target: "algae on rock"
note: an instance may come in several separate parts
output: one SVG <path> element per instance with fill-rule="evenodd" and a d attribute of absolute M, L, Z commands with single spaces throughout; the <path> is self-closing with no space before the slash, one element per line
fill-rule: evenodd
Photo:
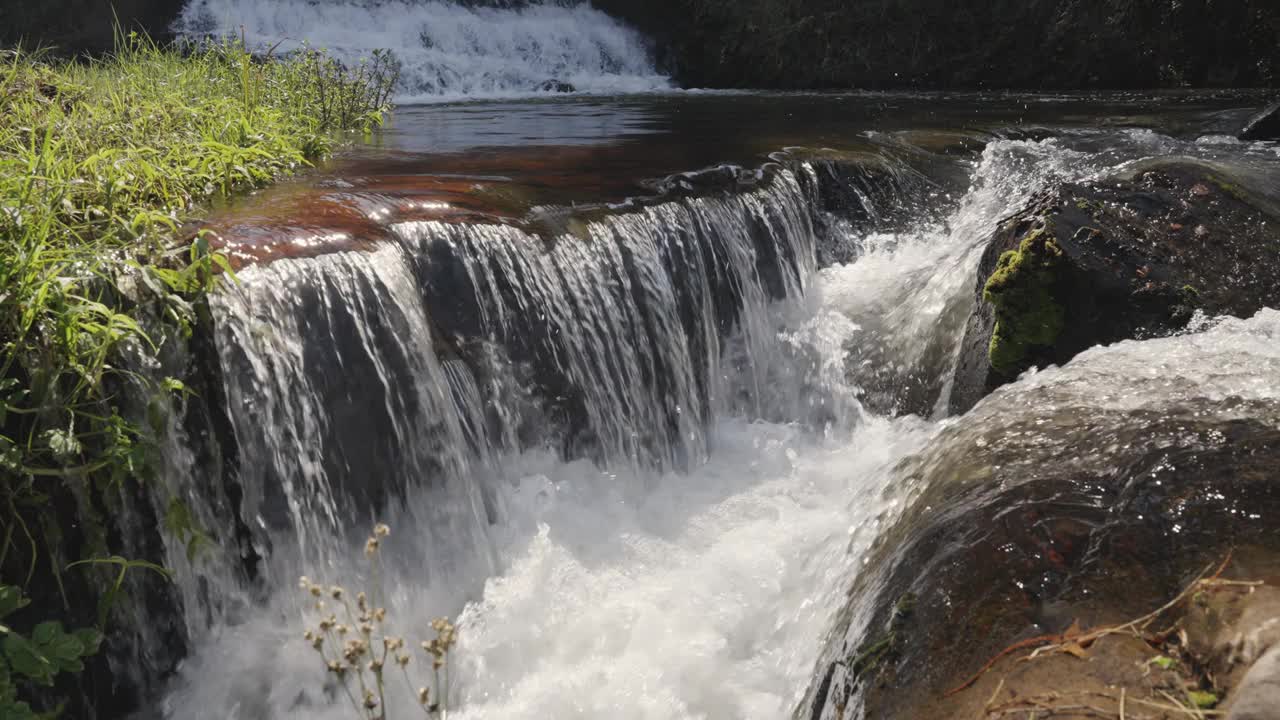
<path fill-rule="evenodd" d="M 983 299 L 994 306 L 996 323 L 989 345 L 990 366 L 1001 374 L 1010 375 L 1018 373 L 1032 346 L 1053 346 L 1065 323 L 1065 308 L 1054 299 L 1053 288 L 1063 260 L 1063 253 L 1050 230 L 1041 227 L 1029 233 L 1021 242 L 1017 250 L 1009 250 L 1001 255 L 983 290 Z"/>

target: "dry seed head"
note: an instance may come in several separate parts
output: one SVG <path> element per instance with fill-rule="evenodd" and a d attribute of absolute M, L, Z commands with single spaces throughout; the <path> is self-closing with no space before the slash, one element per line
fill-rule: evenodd
<path fill-rule="evenodd" d="M 364 707 L 370 710 L 375 709 L 378 704 L 377 699 L 371 690 L 366 689 L 364 695 Z"/>
<path fill-rule="evenodd" d="M 367 595 L 363 592 L 359 592 L 357 596 L 357 606 L 361 611 L 365 611 L 367 608 Z"/>
<path fill-rule="evenodd" d="M 311 586 L 311 580 L 306 576 L 301 576 L 299 583 L 299 587 L 304 590 L 308 590 Z"/>
<path fill-rule="evenodd" d="M 367 637 L 372 634 L 374 629 L 372 625 L 365 623 L 366 624 L 361 624 L 359 628 L 361 633 Z"/>
<path fill-rule="evenodd" d="M 365 641 L 358 639 L 353 639 L 348 641 L 345 647 L 344 655 L 349 661 L 353 661 L 368 653 L 369 646 Z"/>
<path fill-rule="evenodd" d="M 316 597 L 320 597 L 322 594 L 322 589 L 317 585 L 311 585 L 308 589 L 311 594 Z"/>
<path fill-rule="evenodd" d="M 396 661 L 399 666 L 403 668 L 409 665 L 411 661 L 411 657 L 407 655 L 397 655 Z"/>
<path fill-rule="evenodd" d="M 430 695 L 428 689 L 424 687 L 420 687 L 418 691 L 418 700 L 420 704 L 424 706 L 428 704 Z"/>
<path fill-rule="evenodd" d="M 368 667 L 371 672 L 376 674 L 382 672 L 384 666 L 382 661 L 375 658 L 376 659 L 371 660 Z"/>
<path fill-rule="evenodd" d="M 379 623 L 384 621 L 386 614 L 385 608 L 376 608 L 373 612 L 373 619 Z"/>
<path fill-rule="evenodd" d="M 383 523 L 378 523 L 374 529 L 374 536 L 377 538 L 381 538 L 386 537 L 390 534 L 390 530 L 389 526 Z"/>
<path fill-rule="evenodd" d="M 336 586 L 331 587 L 329 592 L 333 599 L 337 600 L 341 599 L 344 592 L 343 588 Z"/>
<path fill-rule="evenodd" d="M 366 541 L 365 552 L 366 556 L 373 557 L 377 551 L 379 546 L 379 542 L 375 537 L 371 537 Z"/>

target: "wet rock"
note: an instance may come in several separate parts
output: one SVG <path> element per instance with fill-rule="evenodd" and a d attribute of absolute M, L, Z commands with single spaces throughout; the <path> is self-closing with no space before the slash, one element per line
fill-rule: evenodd
<path fill-rule="evenodd" d="M 1228 720 L 1267 720 L 1276 716 L 1276 709 L 1280 707 L 1280 647 L 1274 647 L 1253 666 L 1237 690 L 1239 697 L 1233 704 L 1227 716 Z"/>
<path fill-rule="evenodd" d="M 1031 639 L 1067 635 L 1137 619 L 1169 602 L 1229 553 L 1263 559 L 1253 565 L 1237 561 L 1246 578 L 1250 568 L 1279 558 L 1273 522 L 1280 511 L 1280 433 L 1274 422 L 1280 410 L 1274 402 L 1193 402 L 1178 410 L 1106 411 L 1059 395 L 1037 393 L 1002 398 L 999 408 L 984 403 L 979 422 L 949 428 L 924 457 L 912 462 L 905 485 L 919 487 L 907 511 L 884 537 L 879 552 L 855 582 L 844 641 L 829 653 L 807 716 L 817 720 L 859 716 L 850 709 L 863 704 L 867 718 L 985 717 L 993 699 L 1068 692 L 1116 694 L 1124 686 L 1132 699 L 1180 689 L 1182 680 L 1142 665 L 1161 653 L 1133 634 L 1105 638 L 1085 648 L 1034 663 L 1017 662 L 1039 644 Z M 970 687 L 962 684 L 1016 643 L 1026 643 L 1024 651 L 1004 657 Z M 1019 409 L 1057 401 L 1056 414 L 1034 420 Z M 1172 619 L 1162 616 L 1151 631 L 1171 626 Z M 910 615 L 903 616 L 903 599 L 909 599 Z M 1220 627 L 1247 628 L 1238 622 Z"/>
<path fill-rule="evenodd" d="M 1239 138 L 1246 141 L 1271 140 L 1280 140 L 1280 101 L 1277 101 L 1252 118 L 1241 132 Z"/>
<path fill-rule="evenodd" d="M 570 83 L 556 79 L 549 79 L 535 86 L 534 90 L 538 92 L 573 93 L 577 91 L 576 87 Z"/>
<path fill-rule="evenodd" d="M 1186 326 L 1196 311 L 1248 317 L 1262 307 L 1280 306 L 1280 220 L 1267 203 L 1217 168 L 1188 163 L 1162 163 L 1137 172 L 1133 177 L 1082 184 L 1067 183 L 1034 199 L 1028 207 L 999 225 L 980 263 L 976 286 L 977 306 L 967 325 L 950 403 L 952 413 L 964 413 L 989 392 L 1031 367 L 1061 364 L 1093 345 L 1168 334 Z"/>
<path fill-rule="evenodd" d="M 1249 578 L 1249 585 L 1208 586 L 1209 591 L 1194 599 L 1181 623 L 1188 637 L 1188 652 L 1214 677 L 1216 688 L 1229 688 L 1222 710 L 1235 720 L 1261 720 L 1274 716 L 1274 709 L 1280 706 L 1280 586 L 1276 582 L 1280 567 L 1275 556 L 1246 556 L 1234 561 L 1227 575 Z"/>

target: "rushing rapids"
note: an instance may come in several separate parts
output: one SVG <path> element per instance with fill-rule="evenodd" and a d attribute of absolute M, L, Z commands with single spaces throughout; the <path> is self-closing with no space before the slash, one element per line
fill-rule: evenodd
<path fill-rule="evenodd" d="M 757 155 L 754 170 L 725 166 L 630 184 L 568 175 L 555 162 L 605 163 L 669 171 L 663 149 L 637 133 L 624 155 L 589 123 L 573 123 L 590 139 L 528 152 L 461 149 L 363 165 L 359 154 L 305 184 L 252 198 L 210 222 L 241 270 L 216 296 L 192 346 L 199 393 L 172 408 L 165 462 L 195 524 L 227 542 L 190 551 L 189 538 L 162 530 L 176 590 L 168 611 L 190 650 L 151 713 L 173 718 L 344 718 L 350 713 L 301 635 L 307 605 L 294 586 L 299 574 L 352 587 L 379 582 L 396 631 L 425 638 L 431 616 L 457 617 L 462 637 L 450 674 L 449 707 L 457 717 L 778 718 L 811 704 L 846 633 L 855 643 L 870 609 L 847 606 L 849 585 L 877 555 L 876 540 L 902 517 L 919 490 L 903 468 L 947 461 L 939 446 L 981 431 L 996 413 L 1009 427 L 1034 426 L 1061 405 L 1052 388 L 1080 388 L 1079 377 L 1118 379 L 1149 360 L 1180 382 L 1142 386 L 1144 409 L 1235 393 L 1272 403 L 1274 313 L 1217 326 L 1212 334 L 1133 343 L 1015 382 L 969 417 L 945 418 L 949 386 L 984 242 L 996 222 L 1053 182 L 1108 176 L 1141 157 L 1179 153 L 1265 176 L 1278 160 L 1269 147 L 1184 139 L 1146 130 L 1061 130 L 1057 132 L 867 133 L 833 149 Z M 370 578 L 359 544 L 375 519 L 392 525 L 378 578 Z M 396 720 L 416 713 L 410 691 L 395 681 L 388 704 Z M 601 113 L 601 104 L 531 105 L 526 113 Z M 167 668 L 164 652 L 125 662 L 147 678 Z M 1134 396 L 1114 392 L 1094 399 L 1105 412 L 1126 413 Z M 631 125 L 650 133 L 659 120 L 638 113 Z M 259 213 L 274 202 L 297 218 Z M 178 642 L 141 633 L 140 646 Z"/>

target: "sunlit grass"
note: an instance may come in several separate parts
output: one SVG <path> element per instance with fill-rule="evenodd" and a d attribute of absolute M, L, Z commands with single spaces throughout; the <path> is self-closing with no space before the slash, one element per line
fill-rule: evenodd
<path fill-rule="evenodd" d="M 142 37 L 121 37 L 116 55 L 92 62 L 46 62 L 39 53 L 0 52 L 0 474 L 18 480 L 50 475 L 77 475 L 108 468 L 125 472 L 138 470 L 128 423 L 121 421 L 103 378 L 111 372 L 111 351 L 125 340 L 151 343 L 130 312 L 140 300 L 117 291 L 121 275 L 143 273 L 165 282 L 164 293 L 180 298 L 204 290 L 214 263 L 204 244 L 171 253 L 175 230 L 209 198 L 259 186 L 294 172 L 328 153 L 336 132 L 369 130 L 381 122 L 395 78 L 395 65 L 382 53 L 351 69 L 319 53 L 307 52 L 284 58 L 255 58 L 234 41 L 191 48 L 160 48 Z"/>
<path fill-rule="evenodd" d="M 104 584 L 97 624 L 110 635 L 106 617 L 129 567 L 155 567 L 148 560 L 116 558 L 110 539 L 115 522 L 102 515 L 119 506 L 107 491 L 125 479 L 154 480 L 156 449 L 167 426 L 151 412 L 168 393 L 188 394 L 183 378 L 158 375 L 166 343 L 182 343 L 192 334 L 204 297 L 231 269 L 202 236 L 180 240 L 179 227 L 197 217 L 205 201 L 267 184 L 324 156 L 344 132 L 368 131 L 381 123 L 398 70 L 382 52 L 353 68 L 309 50 L 284 58 L 254 57 L 237 42 L 208 43 L 197 47 L 161 48 L 139 36 L 119 37 L 116 55 L 91 62 L 53 61 L 38 53 L 0 50 L 0 588 L 11 597 L 59 597 L 67 613 L 85 604 L 67 597 L 61 573 L 83 565 Z M 30 713 L 28 689 L 53 682 L 35 655 L 12 667 L 0 657 L 0 676 L 15 680 L 0 684 L 0 715 Z M 151 495 L 160 500 L 166 526 L 193 549 L 203 536 L 180 501 L 186 490 L 159 483 Z M 56 610 L 50 605 L 12 628 L 17 633 Z M 113 580 L 110 562 L 121 567 Z"/>

